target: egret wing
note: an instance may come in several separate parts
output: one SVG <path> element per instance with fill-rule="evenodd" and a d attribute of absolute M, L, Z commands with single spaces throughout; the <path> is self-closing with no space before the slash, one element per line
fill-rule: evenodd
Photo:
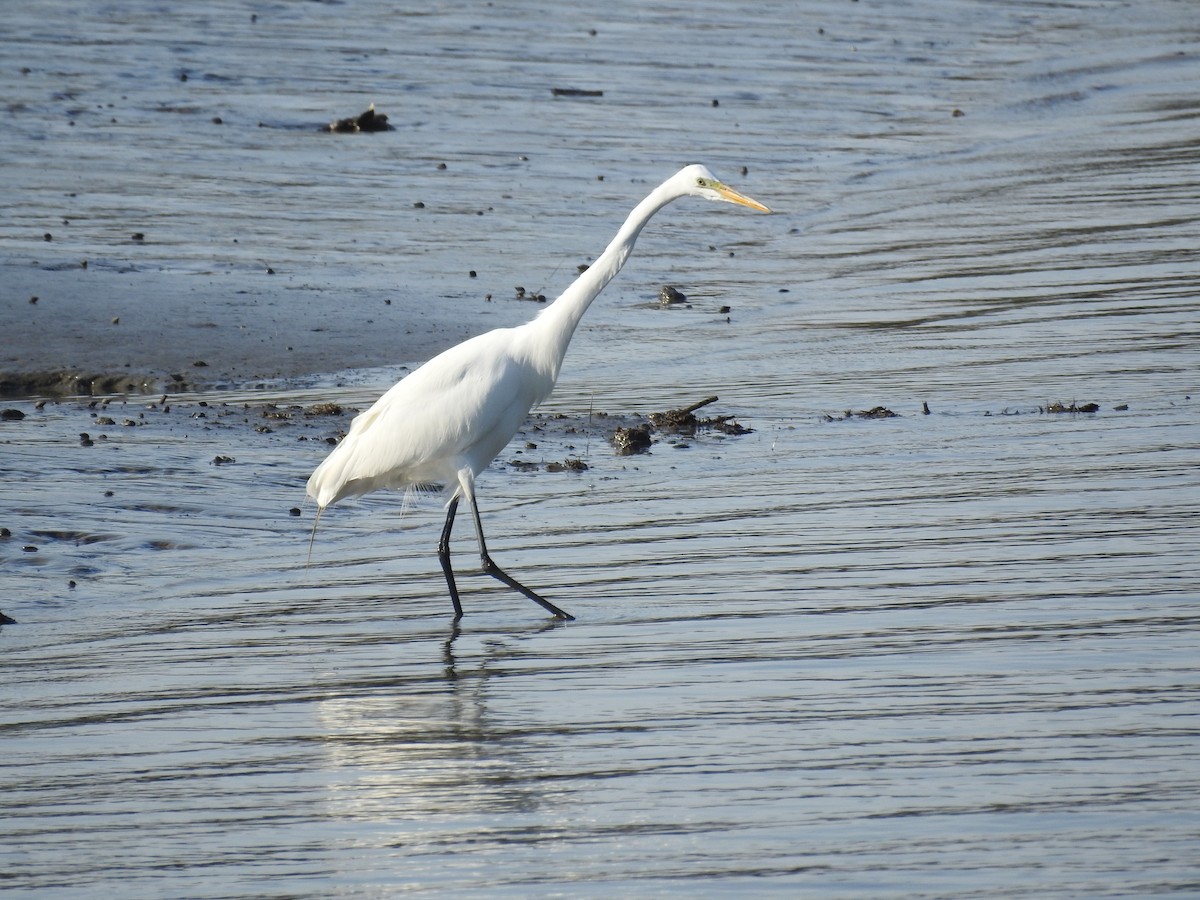
<path fill-rule="evenodd" d="M 346 437 L 313 474 L 307 488 L 321 506 L 383 487 L 404 487 L 415 483 L 452 482 L 461 468 L 470 467 L 476 473 L 489 463 L 515 433 L 536 397 L 527 368 L 506 351 L 508 329 L 476 337 L 432 359 L 392 387 L 373 406 L 355 418 Z"/>

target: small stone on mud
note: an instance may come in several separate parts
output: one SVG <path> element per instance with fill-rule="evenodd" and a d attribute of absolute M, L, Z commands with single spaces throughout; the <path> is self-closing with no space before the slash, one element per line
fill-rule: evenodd
<path fill-rule="evenodd" d="M 660 305 L 664 307 L 677 304 L 682 304 L 687 302 L 687 296 L 676 288 L 670 285 L 665 285 L 660 289 L 658 297 Z"/>
<path fill-rule="evenodd" d="M 23 411 L 14 408 L 11 408 L 0 411 L 0 420 L 7 421 L 18 421 L 23 420 L 26 416 Z"/>

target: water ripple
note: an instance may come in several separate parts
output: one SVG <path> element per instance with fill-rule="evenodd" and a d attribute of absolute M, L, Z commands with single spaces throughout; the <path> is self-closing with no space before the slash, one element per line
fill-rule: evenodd
<path fill-rule="evenodd" d="M 302 483 L 346 418 L 293 418 L 287 410 L 329 400 L 360 409 L 417 360 L 388 358 L 291 386 L 113 400 L 103 426 L 90 400 L 4 401 L 27 416 L 1 424 L 3 610 L 20 624 L 2 627 L 0 883 L 16 894 L 234 896 L 790 893 L 835 896 L 988 898 L 1184 894 L 1196 891 L 1200 614 L 1196 614 L 1200 429 L 1195 396 L 1198 123 L 1194 16 L 1187 4 L 764 4 L 754 13 L 709 0 L 683 10 L 642 3 L 595 11 L 520 1 L 490 10 L 323 4 L 258 9 L 220 3 L 173 11 L 43 2 L 0 35 L 9 119 L 0 260 L 9 272 L 75 280 L 83 257 L 97 297 L 118 277 L 179 287 L 153 308 L 210 340 L 219 323 L 176 302 L 202 281 L 236 304 L 278 303 L 279 339 L 302 304 L 352 319 L 384 294 L 443 305 L 472 329 L 522 320 L 534 305 L 501 299 L 519 282 L 553 294 L 664 168 L 700 156 L 781 212 L 757 219 L 694 206 L 656 218 L 627 269 L 582 323 L 555 396 L 480 482 L 495 558 L 579 618 L 559 624 L 477 571 L 467 530 L 455 539 L 466 618 L 454 627 L 435 550 L 441 507 L 378 496 L 327 513 L 306 567 L 310 519 Z M 712 396 L 753 433 L 658 438 L 649 455 L 617 457 L 606 439 L 611 422 Z M 398 120 L 391 142 L 329 142 L 316 127 L 373 99 Z M 289 275 L 278 291 L 237 294 L 267 260 Z M 680 284 L 691 308 L 655 309 L 661 284 Z M 603 89 L 603 98 L 553 98 L 555 86 Z M 567 456 L 586 461 L 586 472 L 547 472 Z M 129 221 L 154 239 L 126 247 Z M 61 321 L 64 348 L 87 328 Z M 881 405 L 895 418 L 856 417 Z"/>

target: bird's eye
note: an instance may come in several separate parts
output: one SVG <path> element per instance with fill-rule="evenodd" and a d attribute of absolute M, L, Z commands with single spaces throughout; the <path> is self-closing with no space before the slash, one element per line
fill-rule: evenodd
<path fill-rule="evenodd" d="M 703 177 L 698 177 L 696 182 L 698 187 L 707 187 L 708 183 L 707 179 Z"/>

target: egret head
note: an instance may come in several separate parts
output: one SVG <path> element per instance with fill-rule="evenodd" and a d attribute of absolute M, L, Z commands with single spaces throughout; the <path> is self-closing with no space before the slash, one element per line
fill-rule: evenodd
<path fill-rule="evenodd" d="M 705 166 L 696 164 L 685 167 L 676 176 L 681 194 L 697 196 L 716 201 L 731 202 L 765 212 L 770 212 L 770 209 L 761 203 L 742 194 L 724 184 Z"/>

